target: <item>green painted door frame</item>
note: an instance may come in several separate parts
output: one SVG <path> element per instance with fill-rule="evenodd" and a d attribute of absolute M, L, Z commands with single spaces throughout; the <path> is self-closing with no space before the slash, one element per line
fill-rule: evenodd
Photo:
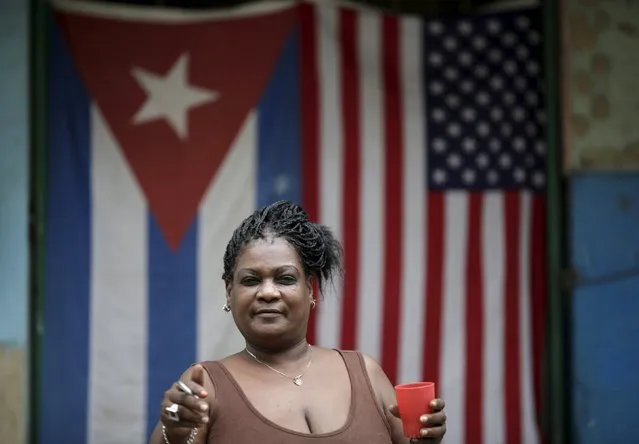
<path fill-rule="evenodd" d="M 572 422 L 569 371 L 570 360 L 569 333 L 570 306 L 569 289 L 563 285 L 564 272 L 567 268 L 567 230 L 566 221 L 567 205 L 566 182 L 563 173 L 562 98 L 562 56 L 561 21 L 560 17 L 563 0 L 542 0 L 544 35 L 544 54 L 547 121 L 547 236 L 548 306 L 546 331 L 547 337 L 544 370 L 544 398 L 542 408 L 542 421 L 550 444 L 567 444 L 572 442 L 571 429 Z"/>
<path fill-rule="evenodd" d="M 29 408 L 27 438 L 28 442 L 35 444 L 39 442 L 39 417 L 41 394 L 41 370 L 44 308 L 43 299 L 44 292 L 45 260 L 46 180 L 47 112 L 48 37 L 51 17 L 47 0 L 30 0 L 29 32 L 30 36 L 29 72 L 30 178 L 30 277 L 29 326 Z"/>

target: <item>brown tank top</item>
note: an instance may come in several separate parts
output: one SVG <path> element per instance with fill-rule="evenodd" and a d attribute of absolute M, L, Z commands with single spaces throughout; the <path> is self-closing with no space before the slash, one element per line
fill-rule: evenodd
<path fill-rule="evenodd" d="M 351 383 L 351 404 L 348 418 L 344 426 L 333 432 L 318 434 L 301 433 L 283 428 L 265 418 L 254 409 L 235 380 L 224 366 L 218 362 L 210 361 L 202 363 L 214 384 L 219 408 L 215 419 L 208 432 L 207 444 L 304 444 L 308 443 L 337 444 L 388 444 L 392 442 L 388 423 L 376 400 L 361 354 L 357 352 L 339 351 L 345 363 Z"/>

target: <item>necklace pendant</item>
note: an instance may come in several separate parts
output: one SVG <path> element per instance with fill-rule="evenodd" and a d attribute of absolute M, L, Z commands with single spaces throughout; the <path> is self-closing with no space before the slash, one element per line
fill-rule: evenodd
<path fill-rule="evenodd" d="M 293 382 L 296 386 L 300 386 L 303 385 L 302 375 L 298 375 L 293 378 Z"/>

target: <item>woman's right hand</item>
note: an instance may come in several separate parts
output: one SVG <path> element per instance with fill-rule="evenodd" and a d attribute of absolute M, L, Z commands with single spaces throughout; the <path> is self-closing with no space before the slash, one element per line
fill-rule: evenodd
<path fill-rule="evenodd" d="M 176 382 L 165 392 L 161 407 L 161 415 L 160 419 L 162 423 L 166 428 L 166 432 L 169 437 L 171 442 L 183 442 L 189 435 L 194 428 L 202 430 L 208 424 L 210 415 L 211 407 L 207 392 L 204 388 L 204 369 L 200 364 L 196 364 L 190 370 L 190 378 L 183 378 L 182 382 L 188 386 L 193 393 L 193 395 L 183 392 Z M 180 421 L 176 421 L 169 417 L 166 408 L 174 404 L 177 404 L 177 414 Z"/>

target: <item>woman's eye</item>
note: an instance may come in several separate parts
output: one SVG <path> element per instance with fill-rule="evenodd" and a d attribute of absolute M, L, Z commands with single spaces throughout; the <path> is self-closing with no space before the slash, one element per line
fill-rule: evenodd
<path fill-rule="evenodd" d="M 290 285 L 295 283 L 296 282 L 296 278 L 294 276 L 286 275 L 285 276 L 281 276 L 279 279 L 280 282 L 286 285 Z"/>
<path fill-rule="evenodd" d="M 246 286 L 252 286 L 257 284 L 258 282 L 259 284 L 259 280 L 253 277 L 246 277 L 241 280 L 241 283 Z"/>

